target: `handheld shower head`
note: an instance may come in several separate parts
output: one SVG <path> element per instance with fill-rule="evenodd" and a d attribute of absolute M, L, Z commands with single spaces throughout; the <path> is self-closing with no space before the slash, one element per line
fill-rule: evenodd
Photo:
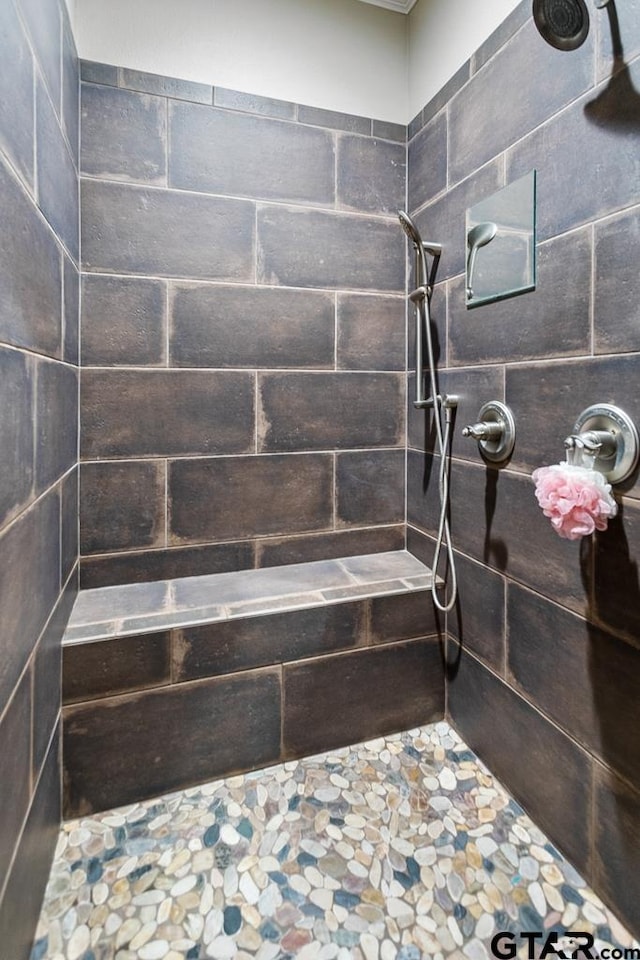
<path fill-rule="evenodd" d="M 418 250 L 424 251 L 435 257 L 439 257 L 442 252 L 442 246 L 436 243 L 424 242 L 416 225 L 406 212 L 402 210 L 398 210 L 398 215 L 402 228 L 409 239 Z"/>
<path fill-rule="evenodd" d="M 546 42 L 557 49 L 564 51 L 575 50 L 584 43 L 589 31 L 589 14 L 584 0 L 533 0 L 533 18 L 538 31 Z M 602 1 L 595 5 L 603 6 Z"/>
<path fill-rule="evenodd" d="M 477 224 L 469 230 L 467 238 L 467 246 L 468 250 L 467 259 L 467 299 L 471 299 L 473 295 L 472 284 L 473 273 L 478 249 L 485 246 L 495 238 L 498 229 L 496 223 L 490 221 L 486 221 Z"/>

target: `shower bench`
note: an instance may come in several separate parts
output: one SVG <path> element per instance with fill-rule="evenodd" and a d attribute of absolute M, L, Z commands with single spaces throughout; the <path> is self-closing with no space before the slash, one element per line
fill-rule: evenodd
<path fill-rule="evenodd" d="M 206 781 L 367 739 L 441 718 L 444 712 L 444 677 L 437 619 L 430 599 L 431 572 L 407 551 L 397 551 L 330 560 L 80 591 L 63 640 L 63 753 L 66 817 L 72 817 L 137 801 Z"/>

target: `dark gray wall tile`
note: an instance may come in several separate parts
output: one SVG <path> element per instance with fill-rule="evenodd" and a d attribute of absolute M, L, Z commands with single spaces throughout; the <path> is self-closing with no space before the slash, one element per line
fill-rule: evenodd
<path fill-rule="evenodd" d="M 401 298 L 344 293 L 337 296 L 337 367 L 343 369 L 368 370 L 403 370 L 405 366 L 406 337 L 405 328 L 406 300 Z"/>
<path fill-rule="evenodd" d="M 472 73 L 476 73 L 529 19 L 531 15 L 531 6 L 528 0 L 523 0 L 509 13 L 505 19 L 481 45 L 474 53 L 471 60 L 471 67 Z"/>
<path fill-rule="evenodd" d="M 284 716 L 283 739 L 286 756 L 296 756 L 309 754 L 440 719 L 444 709 L 443 665 L 438 641 L 410 641 L 324 658 L 319 661 L 284 667 Z"/>
<path fill-rule="evenodd" d="M 6 708 L 0 723 L 0 740 L 5 746 L 0 755 L 0 802 L 3 812 L 3 824 L 0 833 L 0 876 L 5 878 L 9 869 L 14 849 L 29 809 L 31 798 L 31 715 L 32 706 L 31 689 L 31 670 L 27 669 L 15 690 L 12 699 Z"/>
<path fill-rule="evenodd" d="M 294 661 L 360 645 L 366 641 L 367 613 L 364 602 L 335 604 L 288 612 L 239 619 L 176 631 L 174 642 L 174 681 L 182 681 L 226 674 L 268 665 Z"/>
<path fill-rule="evenodd" d="M 597 79 L 608 79 L 614 70 L 624 69 L 623 62 L 630 63 L 640 52 L 640 29 L 638 15 L 640 11 L 638 0 L 629 0 L 624 4 L 615 4 L 608 6 L 600 13 L 594 15 L 597 20 Z"/>
<path fill-rule="evenodd" d="M 638 916 L 638 900 L 640 896 L 640 885 L 636 866 L 640 857 L 640 795 L 618 778 L 596 764 L 594 827 L 593 881 L 602 898 L 629 928 L 637 939 L 640 934 L 640 922 Z"/>
<path fill-rule="evenodd" d="M 197 196 L 192 194 L 113 183 L 86 180 L 82 185 L 82 244 L 84 265 L 89 271 L 243 281 L 253 281 L 255 205 L 243 200 Z"/>
<path fill-rule="evenodd" d="M 78 469 L 76 468 L 69 473 L 64 479 L 61 486 L 61 587 L 65 584 L 78 560 L 79 546 L 79 523 L 78 500 L 79 492 L 78 488 L 79 482 Z"/>
<path fill-rule="evenodd" d="M 33 59 L 13 3 L 9 1 L 0 6 L 0 44 L 5 52 L 3 59 L 3 68 L 0 74 L 0 146 L 29 187 L 33 189 L 34 179 L 34 119 L 33 86 L 34 80 Z"/>
<path fill-rule="evenodd" d="M 407 139 L 407 126 L 385 121 L 375 120 L 372 121 L 372 137 L 390 140 L 401 143 L 406 143 Z"/>
<path fill-rule="evenodd" d="M 79 220 L 77 172 L 49 97 L 42 83 L 38 82 L 36 99 L 37 133 L 36 159 L 38 190 L 38 203 L 44 215 L 73 258 L 77 261 L 79 257 Z"/>
<path fill-rule="evenodd" d="M 60 579 L 60 552 L 59 548 L 60 512 L 58 492 L 53 491 L 41 498 L 36 505 L 15 521 L 0 538 L 0 594 L 3 606 L 3 656 L 0 665 L 0 704 L 5 704 L 30 657 L 37 640 L 58 598 Z"/>
<path fill-rule="evenodd" d="M 64 715 L 65 816 L 76 816 L 157 795 L 164 792 L 276 762 L 280 757 L 280 685 L 278 668 L 263 670 L 106 699 L 94 703 L 65 707 Z M 95 764 L 95 756 L 101 756 L 101 764 Z M 189 750 L 183 749 L 186 739 L 189 743 Z"/>
<path fill-rule="evenodd" d="M 471 60 L 467 60 L 424 107 L 422 112 L 420 125 L 416 125 L 415 133 L 419 132 L 419 129 L 435 117 L 449 102 L 458 91 L 468 82 L 471 72 Z"/>
<path fill-rule="evenodd" d="M 405 457 L 405 450 L 364 451 L 341 453 L 336 455 L 336 522 L 338 526 L 359 525 L 382 523 L 398 523 L 404 521 Z"/>
<path fill-rule="evenodd" d="M 80 540 L 82 554 L 165 545 L 165 470 L 163 461 L 128 461 L 111 463 L 84 463 L 80 470 Z"/>
<path fill-rule="evenodd" d="M 416 223 L 424 239 L 443 244 L 443 250 L 438 272 L 438 282 L 464 272 L 466 243 L 465 232 L 465 216 L 467 208 L 491 195 L 503 186 L 502 162 L 494 162 L 487 165 L 439 198 L 425 207 L 416 217 Z M 413 198 L 410 207 L 412 211 L 422 199 L 417 199 L 414 204 Z"/>
<path fill-rule="evenodd" d="M 405 197 L 405 181 L 406 151 L 403 145 L 358 136 L 340 135 L 337 142 L 337 204 L 348 209 L 380 214 L 384 213 L 393 214 L 404 205 Z"/>
<path fill-rule="evenodd" d="M 82 437 L 82 455 L 83 459 L 182 455 L 203 455 L 215 453 L 242 453 L 254 449 L 254 378 L 251 374 L 227 371 L 89 370 L 83 372 L 81 429 Z"/>
<path fill-rule="evenodd" d="M 236 571 L 253 567 L 253 545 L 248 541 L 200 546 L 131 552 L 105 557 L 89 557 L 81 561 L 81 582 L 83 589 L 129 583 L 135 583 Z"/>
<path fill-rule="evenodd" d="M 54 104 L 60 104 L 61 92 L 61 16 L 58 4 L 47 0 L 17 0 L 30 35 L 34 50 Z"/>
<path fill-rule="evenodd" d="M 465 425 L 477 422 L 479 410 L 483 404 L 491 400 L 504 401 L 504 371 L 502 367 L 492 366 L 442 371 L 439 388 L 449 395 L 455 395 L 458 399 L 456 414 L 455 427 L 452 433 L 451 445 L 452 453 L 456 458 L 473 461 L 480 464 L 485 463 L 474 440 L 462 436 L 462 429 Z M 422 420 L 422 433 L 417 439 L 422 439 L 422 445 L 418 449 L 432 449 L 435 442 L 434 431 L 430 415 L 415 410 Z"/>
<path fill-rule="evenodd" d="M 455 646 L 448 654 L 449 668 L 448 707 L 452 721 L 465 741 L 485 762 L 495 777 L 509 785 L 509 790 L 537 824 L 582 874 L 588 876 L 589 858 L 589 815 L 591 803 L 591 764 L 587 754 L 469 654 L 457 655 Z M 498 737 L 495 718 L 508 718 L 508 722 L 500 722 Z"/>
<path fill-rule="evenodd" d="M 296 104 L 286 101 L 261 96 L 216 86 L 214 89 L 213 106 L 281 119 L 296 120 Z"/>
<path fill-rule="evenodd" d="M 79 321 L 80 299 L 80 281 L 79 272 L 72 259 L 64 254 L 63 259 L 63 276 L 64 280 L 63 303 L 64 334 L 63 341 L 63 359 L 69 363 L 77 365 L 79 358 Z"/>
<path fill-rule="evenodd" d="M 547 357 L 572 356 L 589 353 L 591 344 L 590 300 L 591 282 L 591 243 L 590 228 L 553 240 L 538 247 L 536 290 L 520 296 L 514 300 L 505 300 L 468 310 L 466 306 L 464 277 L 450 283 L 448 306 L 450 364 L 455 365 L 514 361 Z"/>
<path fill-rule="evenodd" d="M 310 124 L 340 130 L 367 135 L 371 135 L 371 120 L 364 117 L 303 105 L 298 105 L 298 119 L 300 123 Z"/>
<path fill-rule="evenodd" d="M 119 71 L 119 86 L 133 90 L 175 99 L 191 101 L 199 103 L 211 104 L 213 94 L 212 87 L 208 85 L 180 79 L 172 78 L 130 69 L 122 68 Z"/>
<path fill-rule="evenodd" d="M 310 531 L 330 527 L 332 520 L 332 457 L 328 455 L 281 456 L 182 460 L 169 463 L 169 488 L 170 542 L 201 542 Z"/>
<path fill-rule="evenodd" d="M 413 138 L 422 128 L 424 124 L 423 115 L 423 110 L 420 110 L 416 115 L 409 123 L 407 129 L 407 136 L 409 143 Z"/>
<path fill-rule="evenodd" d="M 607 353 L 636 351 L 640 349 L 640 336 L 637 319 L 640 283 L 635 267 L 640 250 L 640 211 L 636 209 L 629 213 L 595 225 L 595 262 L 594 315 L 595 353 Z"/>
<path fill-rule="evenodd" d="M 93 700 L 131 691 L 168 684 L 171 679 L 171 642 L 169 631 L 86 643 L 76 643 L 63 648 L 63 703 L 69 703 Z"/>
<path fill-rule="evenodd" d="M 35 931 L 58 837 L 61 813 L 59 737 L 59 728 L 52 741 L 47 760 L 41 776 L 7 884 L 5 894 L 0 905 L 0 941 L 6 956 L 14 960 L 29 960 Z"/>
<path fill-rule="evenodd" d="M 5 453 L 0 466 L 0 522 L 5 522 L 20 511 L 32 497 L 34 484 L 34 437 L 33 422 L 35 415 L 35 361 L 20 351 L 0 348 L 0 444 Z"/>
<path fill-rule="evenodd" d="M 404 438 L 403 384 L 399 375 L 390 373 L 275 373 L 259 375 L 260 406 L 259 447 L 263 452 L 400 445 Z"/>
<path fill-rule="evenodd" d="M 572 58 L 542 42 L 533 22 L 529 22 L 507 42 L 495 56 L 451 102 L 449 112 L 450 184 L 459 181 L 508 147 L 589 88 L 593 77 L 593 34 Z M 540 76 L 553 77 L 553 83 L 540 83 Z M 496 96 L 500 97 L 500 110 L 495 109 Z M 523 90 L 528 91 L 523 104 Z"/>
<path fill-rule="evenodd" d="M 372 598 L 370 602 L 370 641 L 375 644 L 429 636 L 439 634 L 439 626 L 435 614 L 435 610 L 429 592 L 422 591 L 412 594 Z"/>
<path fill-rule="evenodd" d="M 164 281 L 86 274 L 82 278 L 82 366 L 163 366 L 166 361 L 166 285 Z"/>
<path fill-rule="evenodd" d="M 505 667 L 505 581 L 501 576 L 458 553 L 456 557 L 456 569 L 458 584 L 458 602 L 448 617 L 447 628 L 451 635 L 459 641 L 465 650 L 470 650 L 489 665 L 497 673 L 503 676 Z"/>
<path fill-rule="evenodd" d="M 638 572 L 640 557 L 640 512 L 637 501 L 625 500 L 620 503 L 618 516 L 609 522 L 607 530 L 596 535 L 593 561 L 594 567 L 593 614 L 598 623 L 606 629 L 626 637 L 636 645 L 640 636 L 640 603 L 638 599 L 640 592 Z"/>
<path fill-rule="evenodd" d="M 78 373 L 74 368 L 54 361 L 40 360 L 37 364 L 37 385 L 35 471 L 36 492 L 42 492 L 65 473 L 77 462 L 78 446 Z"/>
<path fill-rule="evenodd" d="M 71 578 L 60 598 L 43 633 L 35 653 L 33 664 L 33 711 L 32 734 L 32 764 L 34 783 L 37 779 L 47 755 L 52 737 L 60 718 L 62 669 L 62 637 L 78 592 L 75 579 Z"/>
<path fill-rule="evenodd" d="M 299 210 L 280 207 L 258 207 L 258 282 L 296 286 L 391 291 L 402 291 L 404 287 L 404 261 L 402 232 L 395 223 L 387 223 L 376 219 L 310 210 Z"/>
<path fill-rule="evenodd" d="M 167 105 L 164 99 L 117 88 L 82 83 L 82 138 L 81 169 L 84 174 L 107 179 L 163 185 L 167 182 Z"/>
<path fill-rule="evenodd" d="M 71 152 L 76 168 L 79 166 L 79 99 L 80 95 L 79 84 L 79 67 L 76 47 L 66 5 L 62 3 L 61 8 L 63 21 L 62 34 L 62 120 L 67 139 L 71 148 Z"/>
<path fill-rule="evenodd" d="M 333 136 L 327 132 L 280 121 L 234 113 L 191 104 L 175 103 L 169 106 L 170 129 L 169 186 L 204 192 L 256 198 L 285 200 L 333 205 L 335 194 L 335 160 Z"/>
<path fill-rule="evenodd" d="M 116 66 L 85 60 L 79 60 L 81 81 L 110 85 L 113 86 L 118 86 L 118 69 Z"/>
<path fill-rule="evenodd" d="M 256 566 L 262 567 L 344 557 L 372 553 L 404 549 L 404 529 L 402 525 L 355 530 L 345 530 L 308 536 L 277 538 L 256 542 L 257 555 Z"/>
<path fill-rule="evenodd" d="M 640 650 L 594 627 L 582 619 L 511 583 L 508 590 L 508 659 L 509 675 L 529 699 L 591 753 L 594 753 L 628 779 L 640 787 L 640 747 L 634 733 L 640 718 L 640 708 L 634 693 L 640 668 Z"/>
<path fill-rule="evenodd" d="M 26 195 L 0 159 L 0 193 L 3 199 L 4 242 L 0 244 L 0 285 L 4 293 L 0 300 L 0 339 L 5 342 L 42 351 L 59 357 L 61 348 L 61 269 L 60 252 L 47 226 L 29 202 Z"/>
<path fill-rule="evenodd" d="M 507 156 L 507 176 L 508 182 L 536 167 L 537 173 L 537 211 L 538 237 L 545 239 L 581 224 L 639 202 L 640 194 L 636 174 L 637 144 L 637 120 L 633 98 L 628 89 L 629 79 L 636 89 L 640 86 L 640 61 L 636 61 L 627 72 L 620 73 L 605 87 L 599 88 L 541 126 L 514 147 Z M 577 177 L 574 159 L 581 157 L 597 157 L 599 161 L 588 165 L 588 175 Z"/>
<path fill-rule="evenodd" d="M 431 200 L 447 187 L 447 120 L 446 113 L 441 113 L 437 118 L 429 122 L 409 144 L 408 151 L 408 206 L 413 209 Z M 427 237 L 433 239 L 432 234 Z"/>
<path fill-rule="evenodd" d="M 582 410 L 594 403 L 609 402 L 622 407 L 636 422 L 640 421 L 640 398 L 637 390 L 638 362 L 636 357 L 621 356 L 609 358 L 590 358 L 568 361 L 562 364 L 554 363 L 525 366 L 508 366 L 506 374 L 506 402 L 511 408 L 517 423 L 517 444 L 512 461 L 513 465 L 528 472 L 541 465 L 554 463 L 565 459 L 563 441 L 572 431 L 575 420 Z M 545 431 L 539 430 L 539 417 L 543 411 L 556 410 L 556 415 Z M 640 496 L 640 487 L 635 476 L 623 486 L 635 497 Z"/>
<path fill-rule="evenodd" d="M 334 364 L 334 296 L 327 293 L 275 288 L 175 283 L 171 285 L 170 304 L 170 358 L 172 366 L 201 367 L 291 367 L 332 368 Z"/>

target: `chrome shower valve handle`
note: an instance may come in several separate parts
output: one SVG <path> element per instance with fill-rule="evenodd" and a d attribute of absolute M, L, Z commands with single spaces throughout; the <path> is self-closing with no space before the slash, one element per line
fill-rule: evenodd
<path fill-rule="evenodd" d="M 506 461 L 511 455 L 515 444 L 515 421 L 509 408 L 500 401 L 490 401 L 482 406 L 478 415 L 478 422 L 464 427 L 461 434 L 465 437 L 471 437 L 477 441 L 482 456 L 487 460 L 498 463 Z"/>

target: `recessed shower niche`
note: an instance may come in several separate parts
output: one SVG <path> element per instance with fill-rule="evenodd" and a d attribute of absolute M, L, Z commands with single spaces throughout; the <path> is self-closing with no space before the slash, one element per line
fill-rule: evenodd
<path fill-rule="evenodd" d="M 535 209 L 536 171 L 532 171 L 466 210 L 466 299 L 467 309 L 511 297 L 534 290 L 536 278 L 535 259 Z"/>

